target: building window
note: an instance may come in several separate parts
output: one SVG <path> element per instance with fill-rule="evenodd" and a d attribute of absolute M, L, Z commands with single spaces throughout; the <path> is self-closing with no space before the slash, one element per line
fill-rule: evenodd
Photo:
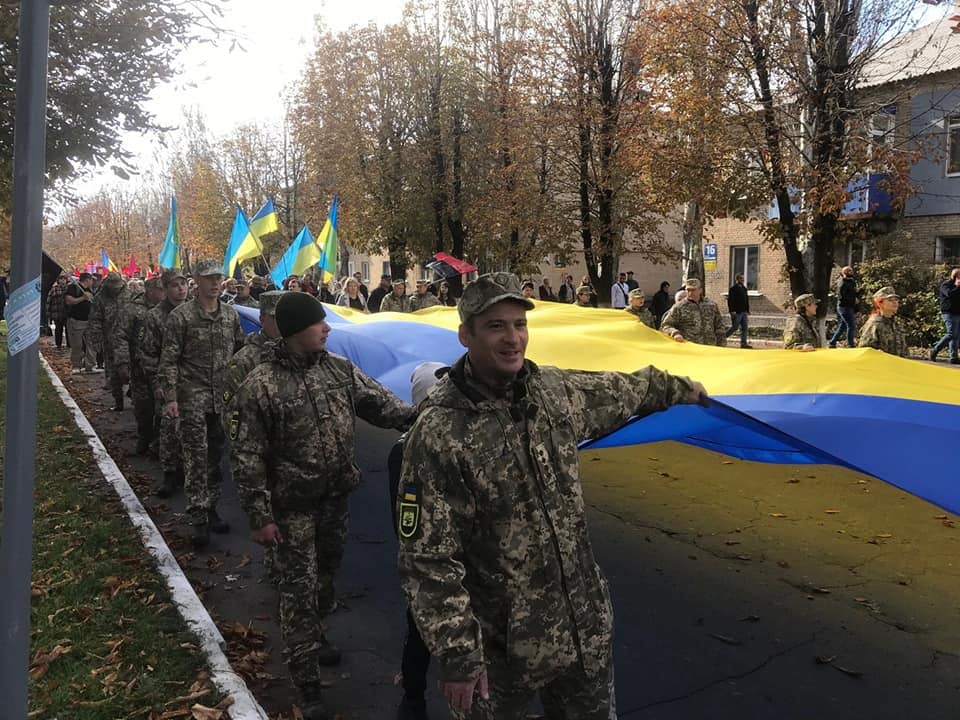
<path fill-rule="evenodd" d="M 731 247 L 730 278 L 730 284 L 734 285 L 735 277 L 740 274 L 744 275 L 744 282 L 748 290 L 758 291 L 759 245 Z"/>
<path fill-rule="evenodd" d="M 355 271 L 355 265 L 353 260 L 348 261 L 347 275 L 348 277 L 352 277 Z"/>
<path fill-rule="evenodd" d="M 889 105 L 883 107 L 871 117 L 870 124 L 871 146 L 884 146 L 893 147 L 895 140 L 896 116 L 896 105 Z"/>
<path fill-rule="evenodd" d="M 370 263 L 364 260 L 361 264 L 361 270 L 362 282 L 366 284 L 370 282 Z"/>
<path fill-rule="evenodd" d="M 382 275 L 390 275 L 391 271 L 390 262 L 388 261 L 382 261 Z"/>
<path fill-rule="evenodd" d="M 950 237 L 939 237 L 936 239 L 935 262 L 956 265 L 960 264 L 960 237 L 956 236 Z"/>
<path fill-rule="evenodd" d="M 844 244 L 838 259 L 842 260 L 842 265 L 847 265 L 852 266 L 860 264 L 867 259 L 867 248 L 866 244 L 861 242 L 852 241 Z"/>
<path fill-rule="evenodd" d="M 952 116 L 947 119 L 947 162 L 946 171 L 947 175 L 956 175 L 960 174 L 960 116 Z"/>

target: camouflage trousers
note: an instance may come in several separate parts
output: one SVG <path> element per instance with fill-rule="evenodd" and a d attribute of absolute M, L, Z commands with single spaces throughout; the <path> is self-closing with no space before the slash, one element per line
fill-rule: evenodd
<path fill-rule="evenodd" d="M 596 676 L 589 677 L 578 667 L 568 669 L 539 689 L 524 686 L 514 672 L 505 663 L 492 663 L 487 667 L 490 699 L 483 700 L 476 695 L 470 713 L 451 713 L 458 720 L 523 720 L 528 717 L 528 706 L 534 695 L 538 693 L 544 710 L 544 717 L 548 720 L 617 720 L 613 668 L 612 663 Z"/>
<path fill-rule="evenodd" d="M 123 388 L 124 384 L 114 371 L 116 366 L 114 360 L 112 349 L 105 343 L 103 346 L 103 352 L 105 373 L 111 394 L 116 404 L 122 404 L 124 396 Z"/>
<path fill-rule="evenodd" d="M 347 529 L 348 511 L 348 496 L 328 498 L 322 508 L 313 513 L 285 513 L 275 518 L 285 542 L 275 548 L 274 564 L 280 600 L 280 626 L 286 649 L 285 657 L 292 680 L 298 689 L 317 687 L 320 681 L 318 658 L 323 630 L 322 621 L 335 607 L 334 579 L 342 558 Z"/>
<path fill-rule="evenodd" d="M 133 402 L 138 438 L 141 442 L 150 443 L 155 435 L 155 414 L 154 399 L 148 382 L 142 374 L 135 369 L 131 371 L 130 390 Z"/>
<path fill-rule="evenodd" d="M 161 468 L 164 472 L 175 472 L 181 469 L 183 465 L 179 432 L 179 419 L 169 418 L 163 415 L 163 403 L 156 403 L 157 414 L 156 419 L 159 438 L 158 451 Z"/>
<path fill-rule="evenodd" d="M 208 511 L 215 509 L 220 497 L 221 483 L 221 466 L 226 440 L 218 413 L 206 412 L 205 406 L 191 405 L 180 405 L 179 420 L 179 432 L 185 475 L 184 489 L 187 500 L 186 514 L 192 525 L 207 523 Z"/>

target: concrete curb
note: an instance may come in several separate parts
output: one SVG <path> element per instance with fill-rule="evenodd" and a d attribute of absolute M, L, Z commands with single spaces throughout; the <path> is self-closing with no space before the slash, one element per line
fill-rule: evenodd
<path fill-rule="evenodd" d="M 268 720 L 268 715 L 253 696 L 242 678 L 233 669 L 223 651 L 224 639 L 180 567 L 148 513 L 103 444 L 90 423 L 57 375 L 41 353 L 40 361 L 59 397 L 70 412 L 92 451 L 96 462 L 104 477 L 112 486 L 123 504 L 132 523 L 139 533 L 145 547 L 153 558 L 171 593 L 173 603 L 190 630 L 196 636 L 210 669 L 211 679 L 220 691 L 232 697 L 234 701 L 228 711 L 232 720 Z"/>

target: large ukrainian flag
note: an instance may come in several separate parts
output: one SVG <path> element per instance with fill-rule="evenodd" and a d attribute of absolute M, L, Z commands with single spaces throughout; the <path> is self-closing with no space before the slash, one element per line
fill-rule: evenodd
<path fill-rule="evenodd" d="M 321 257 L 321 249 L 314 239 L 307 226 L 305 224 L 300 232 L 285 252 L 271 272 L 270 276 L 275 286 L 280 288 L 284 280 L 291 275 L 300 275 L 320 261 Z"/>
<path fill-rule="evenodd" d="M 322 249 L 322 254 L 319 262 L 322 273 L 322 282 L 327 283 L 336 278 L 337 268 L 338 238 L 338 210 L 339 200 L 337 195 L 335 195 L 326 221 L 322 229 L 317 243 Z"/>
<path fill-rule="evenodd" d="M 593 371 L 609 370 L 630 371 L 649 365 L 702 381 L 714 400 L 711 407 L 679 406 L 626 425 L 610 436 L 588 443 L 592 447 L 609 447 L 669 439 L 722 452 L 741 459 L 779 463 L 833 463 L 875 476 L 953 512 L 960 512 L 960 483 L 956 482 L 957 439 L 960 435 L 960 374 L 952 368 L 894 357 L 871 349 L 824 350 L 808 353 L 785 350 L 745 350 L 678 343 L 645 326 L 624 311 L 587 308 L 535 301 L 536 308 L 528 313 L 530 336 L 527 356 L 536 363 Z M 454 362 L 464 351 L 457 340 L 458 316 L 454 308 L 436 307 L 409 314 L 382 313 L 370 315 L 328 305 L 327 321 L 335 326 L 326 345 L 409 401 L 411 371 L 422 361 Z"/>

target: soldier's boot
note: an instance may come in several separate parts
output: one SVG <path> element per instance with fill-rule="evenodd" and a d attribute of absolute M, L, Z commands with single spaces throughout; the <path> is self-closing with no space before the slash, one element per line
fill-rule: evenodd
<path fill-rule="evenodd" d="M 230 528 L 229 524 L 220 518 L 215 508 L 208 511 L 208 522 L 207 524 L 212 532 L 219 534 L 224 534 L 229 532 Z"/>
<path fill-rule="evenodd" d="M 430 720 L 427 713 L 425 700 L 421 699 L 417 700 L 404 697 L 399 706 L 397 712 L 396 720 Z"/>
<path fill-rule="evenodd" d="M 185 471 L 182 465 L 176 470 L 176 487 L 180 488 L 184 487 L 185 483 Z"/>
<path fill-rule="evenodd" d="M 339 664 L 341 660 L 341 651 L 329 642 L 325 635 L 321 635 L 320 640 L 320 647 L 318 653 L 318 664 L 322 666 L 335 666 Z"/>
<path fill-rule="evenodd" d="M 177 481 L 177 476 L 175 471 L 164 471 L 163 475 L 163 479 L 155 494 L 158 498 L 167 498 L 171 496 L 175 493 L 178 486 Z"/>
<path fill-rule="evenodd" d="M 209 545 L 210 539 L 210 530 L 209 525 L 205 522 L 193 525 L 191 540 L 192 547 L 196 550 L 200 550 Z"/>
<path fill-rule="evenodd" d="M 114 405 L 110 409 L 110 410 L 119 412 L 124 410 L 124 399 L 122 394 L 119 395 L 114 397 Z"/>
<path fill-rule="evenodd" d="M 137 442 L 135 453 L 138 455 L 143 456 L 147 454 L 151 446 L 151 442 L 149 437 L 139 436 Z"/>
<path fill-rule="evenodd" d="M 318 688 L 312 688 L 302 691 L 301 695 L 302 697 L 301 712 L 304 720 L 329 720 L 330 716 L 327 711 L 322 696 L 322 691 Z"/>

